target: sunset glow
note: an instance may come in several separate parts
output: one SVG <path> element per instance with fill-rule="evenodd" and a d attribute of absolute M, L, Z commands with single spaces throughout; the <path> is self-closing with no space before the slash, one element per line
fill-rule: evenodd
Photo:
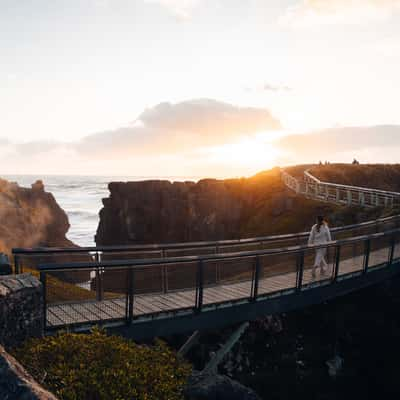
<path fill-rule="evenodd" d="M 329 129 L 344 129 L 346 138 L 354 136 L 346 128 L 356 127 L 375 128 L 373 135 L 381 137 L 387 126 L 397 127 L 400 123 L 397 107 L 400 84 L 400 9 L 398 1 L 356 0 L 300 0 L 235 2 L 199 0 L 193 1 L 173 0 L 59 1 L 39 0 L 33 3 L 3 0 L 0 14 L 2 61 L 0 65 L 0 173 L 45 173 L 50 164 L 54 174 L 183 175 L 193 174 L 203 176 L 247 175 L 272 166 L 301 162 L 314 162 L 324 158 L 346 161 L 360 153 L 365 160 L 388 161 L 394 160 L 400 134 L 384 133 L 395 139 L 394 148 L 383 151 L 380 143 L 370 146 L 355 138 L 356 147 L 351 143 L 326 155 L 324 147 L 310 154 L 306 148 L 299 152 L 295 139 L 282 140 L 277 136 L 320 133 L 314 138 L 318 144 Z M 158 160 L 167 160 L 167 165 L 158 166 Z"/>

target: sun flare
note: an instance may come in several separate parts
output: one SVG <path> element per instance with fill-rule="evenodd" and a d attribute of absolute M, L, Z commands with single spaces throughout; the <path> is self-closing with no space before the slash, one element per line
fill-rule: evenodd
<path fill-rule="evenodd" d="M 231 167 L 235 169 L 240 169 L 246 176 L 257 172 L 261 169 L 265 169 L 273 167 L 280 154 L 280 152 L 270 140 L 265 140 L 265 138 L 259 136 L 252 138 L 247 137 L 235 142 L 226 144 L 205 149 L 203 150 L 207 153 L 209 161 L 214 164 L 219 164 L 223 167 Z"/>

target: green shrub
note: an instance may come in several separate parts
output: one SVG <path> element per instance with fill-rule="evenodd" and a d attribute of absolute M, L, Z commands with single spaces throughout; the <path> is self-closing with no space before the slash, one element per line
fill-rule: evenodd
<path fill-rule="evenodd" d="M 20 348 L 15 351 L 14 355 L 39 382 L 62 400 L 173 400 L 182 399 L 182 389 L 191 371 L 191 367 L 177 358 L 176 354 L 162 342 L 158 341 L 152 346 L 143 346 L 117 336 L 109 336 L 96 328 L 91 334 L 83 334 L 61 333 L 56 336 L 29 340 Z"/>

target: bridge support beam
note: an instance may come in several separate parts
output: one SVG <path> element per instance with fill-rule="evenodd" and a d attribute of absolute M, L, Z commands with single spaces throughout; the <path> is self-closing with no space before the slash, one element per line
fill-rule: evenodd
<path fill-rule="evenodd" d="M 198 330 L 194 332 L 182 346 L 179 350 L 178 353 L 179 356 L 184 357 L 195 344 L 197 344 L 198 341 L 200 337 L 200 330 L 199 332 Z"/>
<path fill-rule="evenodd" d="M 217 370 L 218 366 L 224 358 L 231 350 L 249 326 L 249 322 L 244 322 L 246 323 L 241 324 L 237 330 L 231 335 L 227 341 L 209 362 L 206 366 L 202 372 L 205 373 L 209 373 Z"/>

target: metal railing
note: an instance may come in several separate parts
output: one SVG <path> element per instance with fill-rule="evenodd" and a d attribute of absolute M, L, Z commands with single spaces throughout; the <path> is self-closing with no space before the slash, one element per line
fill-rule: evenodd
<path fill-rule="evenodd" d="M 325 182 L 322 181 L 312 175 L 308 170 L 304 172 L 304 180 L 299 180 L 291 175 L 283 169 L 282 174 L 282 179 L 287 186 L 295 192 L 320 201 L 325 201 L 337 204 L 367 207 L 385 207 L 392 208 L 400 206 L 400 193 L 375 189 Z"/>
<path fill-rule="evenodd" d="M 37 269 L 37 265 L 40 263 L 70 260 L 90 262 L 117 258 L 126 259 L 159 258 L 163 259 L 176 256 L 214 254 L 238 251 L 270 249 L 305 244 L 310 232 L 301 232 L 300 233 L 266 236 L 241 239 L 214 241 L 186 242 L 180 243 L 154 244 L 118 246 L 97 246 L 66 248 L 16 248 L 12 250 L 14 260 L 15 272 L 20 273 L 24 271 L 24 266 L 29 269 Z M 338 239 L 370 233 L 375 233 L 400 227 L 400 215 L 396 215 L 355 224 L 331 228 L 332 234 Z"/>
<path fill-rule="evenodd" d="M 47 328 L 86 323 L 90 324 L 108 321 L 117 321 L 130 324 L 135 318 L 157 314 L 186 311 L 197 313 L 223 303 L 252 302 L 278 295 L 300 292 L 324 285 L 332 285 L 341 280 L 365 274 L 377 269 L 390 268 L 394 261 L 400 260 L 400 229 L 334 241 L 324 245 L 308 246 L 296 246 L 284 248 L 206 255 L 133 260 L 119 260 L 88 262 L 44 264 L 38 267 L 45 294 L 44 308 Z M 84 288 L 70 287 L 59 277 L 66 273 L 71 274 L 94 270 L 114 282 L 114 287 L 109 289 L 102 300 L 97 299 L 95 287 Z M 311 274 L 315 250 L 326 249 L 329 265 L 327 274 L 314 279 Z M 169 270 L 168 278 L 169 284 L 166 290 L 163 281 L 165 277 L 162 272 L 165 268 Z M 217 282 L 216 268 L 220 269 L 219 273 L 220 277 Z"/>

